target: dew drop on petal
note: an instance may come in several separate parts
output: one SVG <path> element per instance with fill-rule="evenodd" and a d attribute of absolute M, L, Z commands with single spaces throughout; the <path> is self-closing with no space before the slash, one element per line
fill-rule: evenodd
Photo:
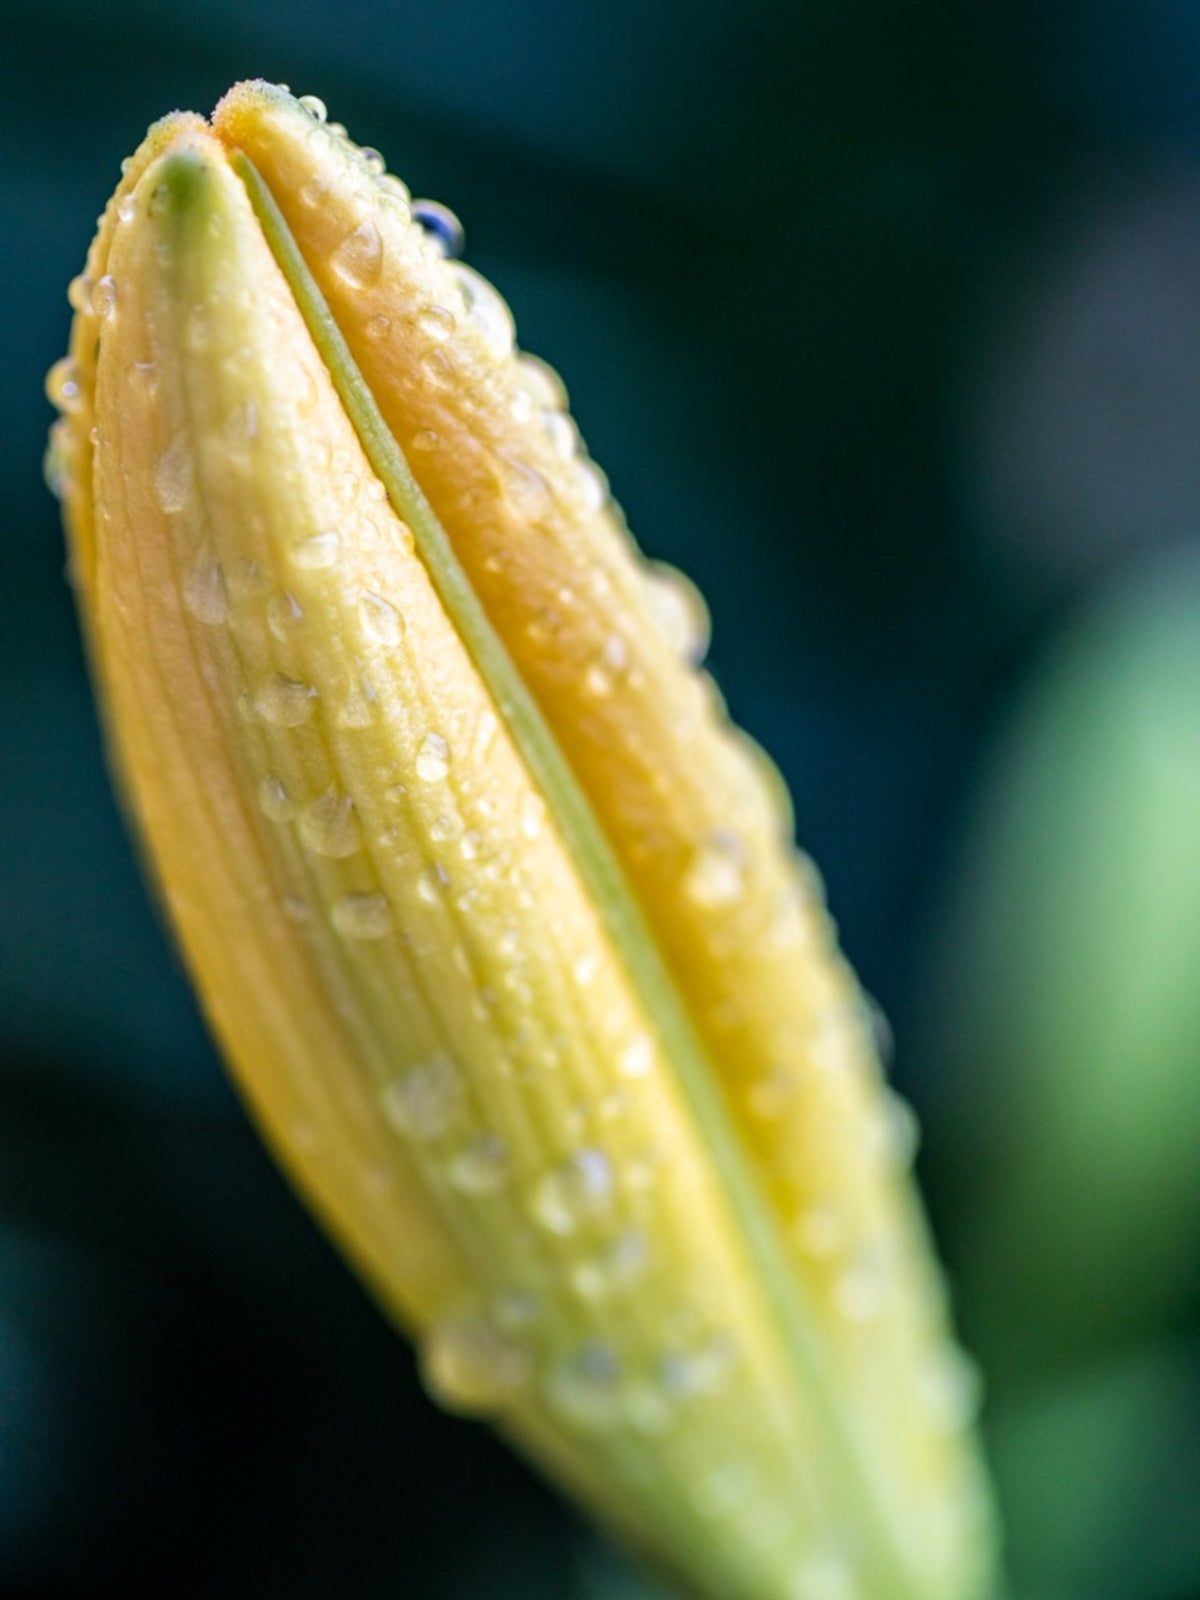
<path fill-rule="evenodd" d="M 685 875 L 684 888 L 687 895 L 697 906 L 712 907 L 728 905 L 738 899 L 742 892 L 744 873 L 744 849 L 738 836 L 727 830 L 718 830 L 695 853 Z"/>
<path fill-rule="evenodd" d="M 290 552 L 291 558 L 298 567 L 306 569 L 321 569 L 330 567 L 336 562 L 339 548 L 339 536 L 336 530 L 325 530 L 303 537 L 292 544 Z"/>
<path fill-rule="evenodd" d="M 286 822 L 294 816 L 295 808 L 288 791 L 281 779 L 273 775 L 265 775 L 257 787 L 258 802 L 261 812 L 270 820 L 276 822 Z"/>
<path fill-rule="evenodd" d="M 513 352 L 515 341 L 515 327 L 510 309 L 494 287 L 478 273 L 461 263 L 455 263 L 452 269 L 463 298 L 468 324 L 480 338 L 490 359 L 495 362 L 503 361 Z"/>
<path fill-rule="evenodd" d="M 96 282 L 91 295 L 91 306 L 96 315 L 103 320 L 109 318 L 115 310 L 117 298 L 117 284 L 112 274 L 105 274 Z M 127 195 L 118 208 L 119 221 L 129 220 L 134 208 L 132 197 Z M 128 215 L 121 217 L 121 210 L 127 203 L 129 207 Z"/>
<path fill-rule="evenodd" d="M 461 255 L 465 243 L 464 230 L 458 218 L 448 207 L 434 200 L 416 198 L 412 203 L 412 216 L 414 221 L 421 226 L 443 256 L 452 258 Z"/>
<path fill-rule="evenodd" d="M 871 1252 L 865 1251 L 849 1261 L 840 1273 L 834 1287 L 835 1308 L 847 1323 L 862 1324 L 873 1321 L 882 1311 L 886 1287 L 886 1279 L 881 1261 Z"/>
<path fill-rule="evenodd" d="M 261 719 L 273 727 L 287 728 L 297 727 L 311 716 L 317 693 L 311 684 L 276 673 L 267 678 L 258 688 L 254 697 L 254 707 Z"/>
<path fill-rule="evenodd" d="M 303 619 L 303 611 L 295 596 L 285 591 L 274 596 L 268 601 L 266 611 L 268 627 L 273 637 L 280 643 L 287 642 Z"/>
<path fill-rule="evenodd" d="M 509 1160 L 507 1147 L 503 1140 L 493 1134 L 485 1134 L 474 1138 L 451 1156 L 447 1165 L 447 1175 L 452 1186 L 464 1194 L 481 1195 L 494 1193 L 504 1185 L 509 1175 Z"/>
<path fill-rule="evenodd" d="M 392 603 L 373 591 L 366 591 L 359 601 L 359 612 L 364 631 L 370 639 L 384 646 L 395 646 L 400 643 L 404 629 L 403 619 L 399 611 Z"/>
<path fill-rule="evenodd" d="M 654 1042 L 648 1033 L 637 1033 L 622 1049 L 618 1058 L 618 1068 L 623 1076 L 633 1078 L 644 1077 L 651 1069 L 654 1059 Z"/>
<path fill-rule="evenodd" d="M 615 1425 L 620 1420 L 621 1400 L 621 1372 L 619 1359 L 610 1345 L 599 1341 L 588 1341 L 552 1365 L 545 1377 L 546 1400 L 568 1422 L 589 1429 L 600 1429 Z"/>
<path fill-rule="evenodd" d="M 46 372 L 46 398 L 61 411 L 77 411 L 84 398 L 78 380 L 78 371 L 69 355 L 65 355 Z"/>
<path fill-rule="evenodd" d="M 343 238 L 331 256 L 331 267 L 351 287 L 365 289 L 374 285 L 381 273 L 383 258 L 383 242 L 378 226 L 372 217 L 368 216 Z"/>
<path fill-rule="evenodd" d="M 587 1301 L 595 1301 L 628 1287 L 636 1281 L 644 1269 L 648 1254 L 645 1236 L 638 1230 L 630 1229 L 620 1234 L 595 1252 L 574 1263 L 570 1271 L 570 1280 L 574 1291 Z"/>
<path fill-rule="evenodd" d="M 193 460 L 187 431 L 180 430 L 166 450 L 159 456 L 154 472 L 154 491 L 159 506 L 165 513 L 174 514 L 182 510 L 188 499 L 193 481 Z"/>
<path fill-rule="evenodd" d="M 229 614 L 229 600 L 223 573 L 211 550 L 206 548 L 201 551 L 182 581 L 182 596 L 187 610 L 200 622 L 210 626 L 221 625 L 227 621 Z"/>
<path fill-rule="evenodd" d="M 418 750 L 416 760 L 416 772 L 423 782 L 437 782 L 446 778 L 450 767 L 450 751 L 447 741 L 437 732 L 429 732 L 424 737 Z"/>
<path fill-rule="evenodd" d="M 452 311 L 446 307 L 439 305 L 430 305 L 421 309 L 416 315 L 416 326 L 419 333 L 431 344 L 443 344 L 451 337 L 456 327 L 456 320 Z"/>
<path fill-rule="evenodd" d="M 644 574 L 644 594 L 650 611 L 670 649 L 682 660 L 697 667 L 707 652 L 711 631 L 711 624 L 706 604 L 696 586 L 682 573 L 665 563 L 649 563 Z"/>
<path fill-rule="evenodd" d="M 439 1054 L 410 1067 L 383 1089 L 381 1098 L 385 1115 L 397 1129 L 422 1142 L 441 1138 L 454 1124 L 462 1108 L 463 1088 L 459 1075 L 452 1061 L 445 1054 Z"/>
<path fill-rule="evenodd" d="M 325 102 L 316 95 L 304 95 L 299 97 L 298 104 L 318 123 L 325 123 L 327 119 L 327 108 Z"/>
<path fill-rule="evenodd" d="M 527 1380 L 531 1369 L 531 1358 L 527 1351 L 480 1310 L 460 1311 L 435 1322 L 421 1349 L 421 1376 L 432 1397 L 446 1409 L 467 1414 L 484 1414 L 500 1409 L 513 1400 Z"/>
<path fill-rule="evenodd" d="M 390 903 L 384 894 L 377 892 L 348 893 L 338 899 L 332 907 L 332 920 L 337 931 L 347 938 L 358 940 L 375 940 L 387 936 L 393 929 L 394 921 Z"/>
<path fill-rule="evenodd" d="M 920 1392 L 934 1428 L 939 1432 L 954 1433 L 970 1427 L 978 1412 L 982 1396 L 982 1381 L 978 1366 L 959 1348 L 949 1344 L 932 1358 L 920 1379 Z"/>
<path fill-rule="evenodd" d="M 544 1175 L 535 1188 L 532 1203 L 534 1217 L 549 1233 L 565 1236 L 606 1213 L 611 1203 L 614 1183 L 611 1160 L 601 1149 L 586 1148 L 577 1151 L 563 1163 Z"/>
<path fill-rule="evenodd" d="M 361 845 L 361 833 L 355 806 L 351 796 L 334 791 L 330 791 L 314 799 L 305 809 L 300 820 L 300 831 L 303 842 L 315 854 L 334 859 L 344 858 L 355 853 Z"/>
<path fill-rule="evenodd" d="M 519 826 L 522 837 L 530 842 L 536 839 L 541 835 L 546 813 L 545 802 L 539 794 L 531 790 L 523 795 L 519 809 Z"/>
<path fill-rule="evenodd" d="M 579 450 L 579 437 L 575 426 L 569 415 L 556 409 L 547 409 L 542 412 L 543 424 L 552 446 L 561 459 L 570 460 Z"/>
<path fill-rule="evenodd" d="M 546 362 L 534 355 L 522 354 L 518 362 L 519 383 L 524 391 L 529 394 L 535 406 L 541 410 L 565 410 L 568 403 L 567 391 L 559 374 Z"/>

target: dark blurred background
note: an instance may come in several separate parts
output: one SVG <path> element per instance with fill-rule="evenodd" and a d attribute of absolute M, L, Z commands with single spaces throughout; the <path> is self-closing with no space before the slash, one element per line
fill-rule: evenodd
<path fill-rule="evenodd" d="M 988 1435 L 1007 1510 L 1013 1589 L 1020 1600 L 1178 1600 L 1200 1593 L 1200 1392 L 1196 1340 L 1200 1159 L 1200 7 L 1188 0 L 569 0 L 142 1 L 0 3 L 0 551 L 0 1595 L 84 1597 L 111 1587 L 198 1596 L 614 1598 L 636 1590 L 559 1505 L 479 1429 L 443 1418 L 421 1395 L 410 1359 L 278 1178 L 243 1120 L 150 908 L 108 787 L 66 587 L 57 509 L 41 485 L 42 374 L 67 337 L 66 291 L 118 169 L 150 120 L 176 104 L 206 111 L 233 79 L 262 74 L 318 94 L 415 189 L 450 202 L 465 217 L 469 257 L 511 300 L 525 345 L 562 368 L 582 427 L 646 548 L 695 575 L 715 614 L 714 668 L 738 717 L 781 761 L 853 960 L 895 1024 L 897 1078 L 926 1124 L 920 1168 L 968 1337 L 989 1373 Z"/>

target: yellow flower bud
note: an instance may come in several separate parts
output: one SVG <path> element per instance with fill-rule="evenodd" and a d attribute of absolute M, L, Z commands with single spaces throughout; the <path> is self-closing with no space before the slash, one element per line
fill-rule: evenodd
<path fill-rule="evenodd" d="M 629 1544 L 690 1592 L 748 1600 L 960 1600 L 983 1591 L 990 1566 L 986 1503 L 937 1277 L 907 1171 L 908 1117 L 881 1084 L 865 1005 L 836 945 L 810 867 L 793 857 L 785 790 L 761 753 L 730 726 L 698 661 L 707 631 L 702 604 L 685 580 L 640 558 L 578 438 L 553 374 L 516 350 L 509 311 L 488 283 L 441 252 L 401 184 L 324 122 L 319 104 L 255 83 L 232 90 L 212 118 L 166 118 L 129 162 L 76 285 L 71 354 L 50 380 L 63 411 L 51 444 L 51 476 L 63 497 L 85 631 L 120 782 L 210 1023 L 270 1146 L 388 1309 L 418 1341 L 429 1388 L 448 1408 L 485 1414 Z"/>

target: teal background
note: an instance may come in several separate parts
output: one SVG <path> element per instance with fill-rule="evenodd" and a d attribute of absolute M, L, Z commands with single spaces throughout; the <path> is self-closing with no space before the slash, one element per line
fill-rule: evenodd
<path fill-rule="evenodd" d="M 170 106 L 207 110 L 233 79 L 259 73 L 316 94 L 415 189 L 451 203 L 467 224 L 467 254 L 513 304 L 523 344 L 562 368 L 583 430 L 647 550 L 690 571 L 715 616 L 714 668 L 737 716 L 778 758 L 794 791 L 800 838 L 822 866 L 848 950 L 896 1029 L 895 1075 L 926 1123 L 920 1171 L 956 1285 L 961 1320 L 989 1373 L 988 1431 L 1008 1513 L 1013 1591 L 1025 1600 L 1180 1600 L 1200 1592 L 1200 1383 L 1196 1375 L 1200 1118 L 1200 9 L 1184 0 L 949 0 L 443 1 L 270 5 L 261 1 L 0 3 L 0 1113 L 0 1595 L 82 1597 L 118 1584 L 182 1596 L 617 1597 L 626 1582 L 560 1505 L 479 1429 L 442 1418 L 421 1396 L 411 1361 L 286 1190 L 243 1121 L 148 903 L 109 791 L 66 586 L 56 508 L 41 485 L 42 375 L 67 337 L 66 292 L 123 156 Z"/>

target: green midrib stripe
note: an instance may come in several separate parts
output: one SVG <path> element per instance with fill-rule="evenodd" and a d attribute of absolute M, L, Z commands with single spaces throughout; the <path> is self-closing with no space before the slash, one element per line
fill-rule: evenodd
<path fill-rule="evenodd" d="M 875 1572 L 871 1600 L 898 1600 L 915 1592 L 894 1543 L 887 1514 L 877 1500 L 835 1401 L 836 1383 L 814 1331 L 815 1321 L 783 1247 L 771 1211 L 731 1125 L 713 1071 L 641 911 L 590 804 L 471 585 L 446 534 L 381 413 L 267 183 L 247 156 L 235 151 L 231 160 L 366 453 L 396 510 L 413 532 L 417 550 L 451 619 L 490 692 L 579 869 L 633 985 L 656 1028 L 723 1189 L 797 1375 L 798 1386 L 824 1420 L 831 1450 L 851 1506 L 861 1513 L 850 1526 L 865 1537 L 860 1547 Z"/>

